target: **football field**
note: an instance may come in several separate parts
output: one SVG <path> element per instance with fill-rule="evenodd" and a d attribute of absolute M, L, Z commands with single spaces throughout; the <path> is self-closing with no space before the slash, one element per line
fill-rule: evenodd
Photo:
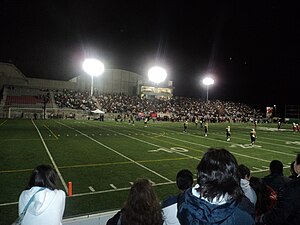
<path fill-rule="evenodd" d="M 146 128 L 142 122 L 136 122 L 134 127 L 126 122 L 83 120 L 12 120 L 0 119 L 0 224 L 10 224 L 17 217 L 18 197 L 26 185 L 33 168 L 41 164 L 50 164 L 57 170 L 59 177 L 59 187 L 67 192 L 69 182 L 73 183 L 73 196 L 67 197 L 64 218 L 91 213 L 113 210 L 121 207 L 133 182 L 138 178 L 147 178 L 151 180 L 160 198 L 163 199 L 169 195 L 177 193 L 175 178 L 178 171 L 182 169 L 188 169 L 195 173 L 197 165 L 203 154 L 210 147 L 225 148 L 235 155 L 239 163 L 243 163 L 251 169 L 253 176 L 261 177 L 267 174 L 270 161 L 277 158 L 282 161 L 285 167 L 285 174 L 289 176 L 289 167 L 295 156 L 300 150 L 300 132 L 293 132 L 290 125 L 284 123 L 281 130 L 277 131 L 277 124 L 257 124 L 257 140 L 255 145 L 250 145 L 250 131 L 254 126 L 250 123 L 209 123 L 208 137 L 204 137 L 204 129 L 190 122 L 186 133 L 183 132 L 183 124 L 179 122 L 155 122 L 149 121 Z M 232 136 L 230 142 L 226 142 L 225 129 L 229 124 L 231 128 Z"/>

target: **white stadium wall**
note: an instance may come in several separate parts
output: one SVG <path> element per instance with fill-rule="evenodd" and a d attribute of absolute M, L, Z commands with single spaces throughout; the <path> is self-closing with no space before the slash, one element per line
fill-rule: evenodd
<path fill-rule="evenodd" d="M 73 83 L 68 81 L 50 80 L 46 79 L 30 78 L 25 76 L 15 65 L 7 63 L 0 63 L 0 87 L 7 86 L 21 86 L 30 88 L 45 89 L 57 90 L 60 89 L 75 89 L 77 85 Z"/>
<path fill-rule="evenodd" d="M 86 91 L 90 92 L 91 84 L 91 77 L 88 75 L 83 73 L 80 75 L 73 78 L 68 81 L 53 80 L 47 79 L 42 79 L 26 77 L 15 65 L 8 63 L 0 63 L 0 89 L 4 86 L 22 86 L 24 87 L 41 89 L 58 90 L 66 89 L 82 91 Z M 141 94 L 141 87 L 144 85 L 158 87 L 156 84 L 154 84 L 148 80 L 147 76 L 143 76 L 136 73 L 119 69 L 106 69 L 103 74 L 94 78 L 93 85 L 95 94 L 99 93 L 123 93 L 132 96 Z M 165 81 L 158 86 L 161 87 L 166 87 L 170 89 L 171 93 L 169 96 L 172 96 L 173 89 L 172 85 L 172 81 Z M 155 95 L 156 93 L 152 93 Z"/>
<path fill-rule="evenodd" d="M 129 95 L 138 95 L 138 85 L 140 82 L 144 82 L 145 78 L 138 74 L 128 71 L 117 69 L 106 69 L 102 75 L 95 77 L 93 81 L 94 93 L 123 93 Z M 77 83 L 77 88 L 80 90 L 90 91 L 91 79 L 89 75 L 84 74 L 74 78 L 69 81 Z"/>

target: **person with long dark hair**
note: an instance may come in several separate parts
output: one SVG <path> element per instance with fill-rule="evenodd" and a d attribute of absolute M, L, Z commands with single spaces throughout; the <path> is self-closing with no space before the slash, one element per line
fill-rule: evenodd
<path fill-rule="evenodd" d="M 178 212 L 177 216 L 181 225 L 200 225 L 204 224 L 221 225 L 255 225 L 255 211 L 254 206 L 242 193 L 240 186 L 240 181 L 238 175 L 238 164 L 236 159 L 230 152 L 225 149 L 217 149 L 211 148 L 205 153 L 197 167 L 197 184 L 193 187 L 188 189 L 178 200 Z"/>
<path fill-rule="evenodd" d="M 26 206 L 30 201 L 28 208 L 22 221 L 22 225 L 62 225 L 62 219 L 65 207 L 65 201 L 66 195 L 64 191 L 58 189 L 56 183 L 57 178 L 57 174 L 55 170 L 49 165 L 40 165 L 33 170 L 31 175 L 27 186 L 21 194 L 19 198 L 19 216 L 23 211 Z"/>
<path fill-rule="evenodd" d="M 107 225 L 162 225 L 163 221 L 162 216 L 162 212 L 159 200 L 154 189 L 148 179 L 138 179 L 133 185 L 130 190 L 126 201 L 123 208 L 114 216 L 108 220 Z"/>

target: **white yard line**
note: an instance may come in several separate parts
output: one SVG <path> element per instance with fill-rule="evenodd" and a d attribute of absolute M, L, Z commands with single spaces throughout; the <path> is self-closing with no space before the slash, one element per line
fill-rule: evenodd
<path fill-rule="evenodd" d="M 261 150 L 283 155 L 292 156 L 294 157 L 295 155 L 293 154 L 282 152 L 272 150 L 264 148 L 258 148 Z M 198 138 L 207 139 L 214 141 L 225 143 L 227 143 L 228 145 L 229 142 L 215 139 L 207 137 L 204 137 L 197 135 L 189 133 L 191 135 L 189 136 L 194 136 Z M 210 135 L 214 136 L 213 135 L 217 136 L 221 136 L 223 135 L 214 134 L 210 134 Z M 173 131 L 168 130 L 168 131 L 176 133 L 180 133 L 181 132 Z M 200 143 L 200 146 L 207 147 L 209 148 L 209 146 L 201 145 Z M 229 143 L 232 144 L 239 144 L 237 143 L 231 142 Z M 191 142 L 185 141 L 183 142 L 193 143 L 195 142 Z M 245 140 L 246 139 L 240 138 L 236 138 L 239 139 Z M 179 139 L 172 138 L 175 140 L 179 140 L 180 141 Z M 288 146 L 285 145 L 280 145 L 286 147 Z M 163 137 L 167 137 L 169 136 L 165 136 Z M 232 152 L 231 149 L 230 151 Z M 165 128 L 164 130 L 166 130 Z M 264 141 L 263 143 L 265 143 Z M 271 144 L 270 142 L 269 144 Z"/>
<path fill-rule="evenodd" d="M 89 191 L 95 192 L 95 189 L 91 186 L 87 187 L 91 190 Z"/>
<path fill-rule="evenodd" d="M 145 143 L 161 148 L 162 146 L 157 145 L 140 139 L 130 136 L 128 136 L 124 134 L 111 130 L 107 128 L 101 128 L 108 130 L 112 132 L 114 132 L 132 139 Z M 166 135 L 163 136 L 163 137 L 186 143 L 194 145 L 201 146 L 206 148 L 210 148 L 210 146 L 205 145 L 193 142 L 183 140 L 176 138 L 170 137 Z M 256 160 L 262 161 L 265 162 L 270 163 L 270 160 L 266 160 L 259 158 L 254 157 L 242 154 L 237 152 L 233 152 L 232 150 L 229 151 L 232 152 L 232 153 L 246 158 L 250 158 Z M 175 152 L 178 154 L 182 155 L 195 159 L 199 161 L 199 158 L 190 156 L 183 153 Z M 191 134 L 190 135 L 192 136 L 199 137 L 199 136 Z M 222 142 L 229 143 L 225 141 L 224 141 L 220 141 Z M 202 137 L 205 139 L 207 139 L 207 137 Z M 147 131 L 143 131 L 143 132 L 148 133 Z M 177 133 L 179 132 L 174 132 L 174 131 L 172 132 Z M 210 140 L 214 140 L 216 139 L 212 139 Z M 215 141 L 219 141 L 221 140 L 217 140 Z M 164 130 L 166 130 L 165 128 Z"/>
<path fill-rule="evenodd" d="M 74 194 L 73 193 L 72 198 L 75 197 L 90 195 L 106 193 L 113 192 L 123 191 L 126 190 L 130 190 L 131 187 L 124 187 L 126 188 L 111 189 L 99 191 L 83 193 L 78 194 Z M 160 186 L 173 184 L 177 183 L 174 181 L 170 181 L 172 182 L 166 182 L 154 184 L 153 186 Z"/>
<path fill-rule="evenodd" d="M 246 155 L 230 150 L 230 152 L 232 152 L 234 154 L 244 157 L 253 159 L 261 161 L 270 163 L 270 161 L 269 160 L 265 160 L 258 158 Z M 177 138 L 173 138 L 168 136 L 164 136 L 164 137 L 179 141 L 183 142 L 187 142 L 187 143 L 195 145 L 204 147 L 209 148 L 211 147 L 209 146 L 203 145 L 198 143 L 186 141 L 185 140 L 181 140 Z M 226 143 L 228 143 L 227 141 Z"/>
<path fill-rule="evenodd" d="M 115 153 L 130 161 L 139 166 L 160 177 L 169 182 L 173 182 L 171 180 L 167 178 L 153 170 L 141 164 L 121 153 L 100 142 L 84 133 L 78 130 L 63 123 L 55 121 L 58 123 L 73 130 L 74 130 L 79 133 L 91 140 L 98 144 Z"/>
<path fill-rule="evenodd" d="M 110 185 L 114 190 L 118 190 L 118 189 L 114 184 L 110 184 Z"/>
<path fill-rule="evenodd" d="M 4 203 L 0 204 L 0 207 L 12 205 L 15 205 L 19 203 L 17 202 L 13 202 L 9 203 Z"/>
<path fill-rule="evenodd" d="M 8 121 L 6 120 L 4 120 L 0 125 L 1 126 Z"/>
<path fill-rule="evenodd" d="M 290 156 L 295 156 L 295 154 L 293 154 L 282 152 L 272 150 L 264 148 L 260 148 L 260 150 L 266 151 L 274 153 L 279 154 Z M 297 149 L 299 149 L 299 147 L 295 147 L 291 146 L 278 144 L 265 142 L 261 141 L 258 142 L 257 140 L 258 143 L 264 143 L 266 144 L 279 146 L 283 147 L 287 147 Z M 221 142 L 227 143 L 229 142 L 219 140 L 215 140 Z M 210 134 L 213 135 L 217 136 L 221 136 L 223 135 L 214 134 Z M 238 139 L 245 140 L 247 139 L 239 138 L 235 138 Z M 248 144 L 250 142 L 249 140 Z M 235 144 L 232 142 L 231 142 L 231 143 Z"/>
<path fill-rule="evenodd" d="M 146 144 L 154 146 L 159 148 L 163 148 L 163 146 L 157 145 L 147 141 L 130 136 L 127 135 L 113 130 L 106 128 L 101 127 L 103 128 L 101 129 L 110 130 L 108 131 L 116 133 L 118 134 L 132 139 Z M 199 158 L 188 155 L 180 152 L 176 152 L 177 154 L 193 159 L 199 160 Z"/>
<path fill-rule="evenodd" d="M 66 193 L 68 193 L 68 189 L 66 183 L 61 174 L 51 154 L 41 134 L 38 128 L 34 122 L 35 121 L 31 120 L 38 133 L 41 140 L 48 155 L 58 175 L 65 189 Z"/>
<path fill-rule="evenodd" d="M 273 143 L 262 141 L 261 140 L 264 139 L 269 139 L 274 141 L 278 141 L 278 138 L 277 140 L 275 139 L 263 137 L 258 139 L 260 140 L 258 141 L 255 142 L 257 142 L 271 145 L 275 145 L 277 146 L 291 148 L 295 149 L 299 149 L 300 148 L 296 146 L 286 145 Z M 249 144 L 250 142 L 250 137 L 249 135 L 249 139 L 242 138 L 238 137 L 234 137 L 234 139 L 238 139 L 246 141 L 248 141 Z M 212 133 L 211 135 L 221 136 L 225 136 L 226 135 L 215 134 L 217 133 Z M 283 142 L 287 140 L 281 140 L 279 141 L 283 141 Z M 244 134 L 241 135 L 245 136 Z M 277 153 L 279 153 L 278 151 Z"/>

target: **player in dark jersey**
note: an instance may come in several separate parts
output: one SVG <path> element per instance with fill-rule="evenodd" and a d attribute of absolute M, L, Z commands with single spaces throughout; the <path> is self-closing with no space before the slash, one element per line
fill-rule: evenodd
<path fill-rule="evenodd" d="M 226 129 L 226 140 L 229 141 L 230 141 L 231 135 L 231 129 L 229 125 Z"/>
<path fill-rule="evenodd" d="M 130 125 L 131 123 L 134 127 L 134 123 L 135 123 L 133 114 L 130 114 L 129 119 L 130 117 L 129 122 Z"/>
<path fill-rule="evenodd" d="M 199 121 L 197 117 L 195 119 L 195 123 L 197 129 Z"/>
<path fill-rule="evenodd" d="M 204 128 L 204 136 L 207 136 L 208 134 L 208 123 L 205 123 Z"/>
<path fill-rule="evenodd" d="M 144 127 L 147 127 L 148 117 L 145 117 L 144 120 Z"/>
<path fill-rule="evenodd" d="M 253 129 L 250 131 L 251 145 L 254 145 L 255 143 L 256 137 L 256 133 L 255 129 Z"/>
<path fill-rule="evenodd" d="M 188 122 L 186 119 L 185 122 L 183 124 L 183 132 L 187 132 L 187 128 Z"/>
<path fill-rule="evenodd" d="M 254 125 L 254 129 L 256 129 L 257 125 L 257 120 L 254 120 L 253 123 Z"/>
<path fill-rule="evenodd" d="M 282 121 L 278 120 L 278 130 L 280 130 L 281 126 L 281 122 Z"/>

